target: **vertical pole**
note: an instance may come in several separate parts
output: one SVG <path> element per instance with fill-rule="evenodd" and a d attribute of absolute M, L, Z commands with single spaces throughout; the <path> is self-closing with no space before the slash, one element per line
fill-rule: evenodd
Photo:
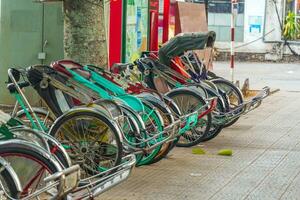
<path fill-rule="evenodd" d="M 158 12 L 150 11 L 150 41 L 149 50 L 152 51 L 157 51 L 158 49 Z"/>
<path fill-rule="evenodd" d="M 46 45 L 45 36 L 45 5 L 43 2 L 42 7 L 42 51 L 44 54 L 45 50 L 45 43 Z M 44 59 L 39 60 L 41 61 L 41 64 L 44 64 Z"/>
<path fill-rule="evenodd" d="M 121 35 L 122 39 L 120 40 L 122 41 L 121 44 L 122 44 L 121 49 L 121 60 L 122 62 L 126 62 L 127 45 L 127 39 L 126 35 L 127 29 L 127 5 L 129 2 L 129 0 L 121 0 L 122 4 L 122 15 L 121 19 L 122 24 Z"/>
<path fill-rule="evenodd" d="M 235 16 L 237 8 L 237 0 L 232 0 L 231 3 L 231 45 L 230 60 L 231 76 L 231 81 L 234 82 L 234 74 L 235 60 L 235 56 L 234 51 L 235 51 L 234 47 L 235 37 Z"/>
<path fill-rule="evenodd" d="M 159 11 L 159 0 L 150 0 L 149 3 L 149 9 L 150 27 L 149 25 L 150 29 L 149 33 L 150 37 L 149 42 L 150 42 L 149 49 L 151 51 L 157 51 L 158 49 L 158 29 Z"/>
<path fill-rule="evenodd" d="M 167 42 L 169 38 L 169 20 L 170 4 L 170 0 L 164 0 L 163 18 L 163 43 Z"/>
<path fill-rule="evenodd" d="M 205 0 L 205 6 L 206 16 L 206 20 L 208 24 L 208 0 Z"/>

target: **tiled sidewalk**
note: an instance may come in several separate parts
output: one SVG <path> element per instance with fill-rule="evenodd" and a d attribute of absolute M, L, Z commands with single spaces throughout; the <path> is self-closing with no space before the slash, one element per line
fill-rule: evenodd
<path fill-rule="evenodd" d="M 175 200 L 188 199 L 196 200 L 209 199 L 231 200 L 250 199 L 300 199 L 300 114 L 300 93 L 294 92 L 279 92 L 269 98 L 256 110 L 241 118 L 238 123 L 230 128 L 224 129 L 216 139 L 201 145 L 201 147 L 207 151 L 207 155 L 193 155 L 190 149 L 175 148 L 170 154 L 168 158 L 154 165 L 137 168 L 133 171 L 132 175 L 127 181 L 111 190 L 98 197 L 98 199 L 106 200 L 111 199 L 116 200 L 171 199 Z M 234 152 L 233 157 L 224 157 L 216 155 L 217 151 L 226 148 L 231 148 Z"/>

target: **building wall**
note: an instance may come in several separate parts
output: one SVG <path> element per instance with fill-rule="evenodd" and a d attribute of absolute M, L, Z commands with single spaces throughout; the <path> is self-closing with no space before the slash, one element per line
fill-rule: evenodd
<path fill-rule="evenodd" d="M 209 30 L 212 30 L 216 32 L 217 38 L 218 41 L 227 42 L 231 40 L 231 33 L 230 35 L 231 29 L 231 0 L 223 1 L 219 1 L 213 0 L 215 1 L 209 1 L 208 10 L 208 26 Z M 244 5 L 244 0 L 239 0 L 238 7 L 238 13 L 236 17 L 235 24 L 235 28 L 236 36 L 235 40 L 238 42 L 243 42 L 244 40 L 244 9 L 245 3 Z"/>
<path fill-rule="evenodd" d="M 272 0 L 245 0 L 245 5 L 244 28 L 244 41 L 235 43 L 236 48 L 236 52 L 262 53 L 267 53 L 272 51 L 272 49 L 280 43 L 282 43 L 281 30 L 279 21 L 276 12 L 275 6 Z M 278 11 L 281 22 L 283 21 L 284 15 L 284 0 L 276 0 L 277 4 Z M 220 48 L 221 51 L 230 51 L 230 42 L 221 42 L 216 42 L 216 47 Z M 300 42 L 291 45 L 294 50 L 298 53 L 300 53 Z M 289 54 L 290 52 L 285 46 L 282 52 Z"/>
<path fill-rule="evenodd" d="M 272 33 L 266 36 L 265 39 L 268 42 L 280 42 L 281 40 L 281 29 L 277 14 L 276 13 L 276 8 L 274 2 L 273 4 L 273 0 L 267 0 L 266 3 L 266 7 L 265 12 L 266 10 L 265 23 L 265 32 L 267 33 L 271 31 L 272 31 Z M 284 7 L 284 1 L 286 0 L 277 0 L 277 7 L 280 19 L 283 23 Z"/>
<path fill-rule="evenodd" d="M 242 42 L 236 42 L 235 44 L 237 53 L 238 52 L 248 52 L 263 53 L 268 52 L 272 48 L 271 44 L 264 43 L 263 40 L 262 35 L 263 37 L 265 10 L 265 0 L 245 0 L 244 26 L 243 29 L 244 37 L 244 41 Z M 216 42 L 216 47 L 218 47 L 223 51 L 230 51 L 230 42 L 218 42 L 220 41 Z M 251 44 L 247 44 L 250 43 L 255 40 L 257 40 L 257 41 Z"/>

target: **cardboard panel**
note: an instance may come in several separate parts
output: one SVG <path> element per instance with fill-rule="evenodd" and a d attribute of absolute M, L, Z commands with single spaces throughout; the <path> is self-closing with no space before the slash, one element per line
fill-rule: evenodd
<path fill-rule="evenodd" d="M 205 4 L 199 4 L 183 2 L 177 2 L 176 4 L 175 25 L 176 23 L 175 30 L 175 34 L 177 34 L 183 32 L 203 32 L 208 31 L 207 21 L 205 8 Z"/>
<path fill-rule="evenodd" d="M 212 70 L 212 64 L 213 60 L 211 59 L 213 59 L 212 55 L 213 53 L 213 49 L 210 47 L 204 49 L 203 50 L 199 50 L 195 51 L 198 56 L 203 62 L 208 70 Z"/>
<path fill-rule="evenodd" d="M 176 23 L 175 30 L 175 34 L 176 34 L 184 32 L 204 32 L 208 31 L 207 19 L 206 15 L 205 4 L 199 4 L 183 2 L 177 2 L 176 4 L 175 25 Z M 202 50 L 197 50 L 196 52 L 198 56 L 204 63 L 209 70 L 212 70 L 212 59 L 213 49 L 211 48 L 207 48 Z"/>

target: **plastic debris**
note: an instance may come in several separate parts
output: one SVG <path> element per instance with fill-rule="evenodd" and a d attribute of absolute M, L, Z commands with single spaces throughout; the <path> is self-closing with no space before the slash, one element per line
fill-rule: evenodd
<path fill-rule="evenodd" d="M 190 173 L 190 176 L 197 177 L 201 176 L 203 174 L 197 173 Z"/>

